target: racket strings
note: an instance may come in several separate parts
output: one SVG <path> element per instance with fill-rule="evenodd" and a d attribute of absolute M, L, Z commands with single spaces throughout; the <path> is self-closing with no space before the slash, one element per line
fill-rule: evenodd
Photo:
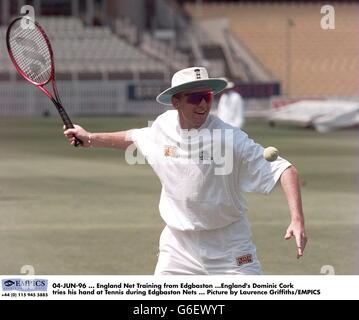
<path fill-rule="evenodd" d="M 42 33 L 33 22 L 28 22 L 32 24 L 25 28 L 21 25 L 21 20 L 13 25 L 10 35 L 10 46 L 12 54 L 18 66 L 25 75 L 33 81 L 37 83 L 45 83 L 50 79 L 52 71 L 51 56 L 48 45 Z"/>

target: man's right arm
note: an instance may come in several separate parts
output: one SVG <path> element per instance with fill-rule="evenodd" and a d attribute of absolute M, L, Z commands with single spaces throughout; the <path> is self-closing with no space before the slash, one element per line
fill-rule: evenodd
<path fill-rule="evenodd" d="M 64 134 L 69 140 L 70 144 L 74 145 L 75 141 L 75 137 L 79 139 L 83 142 L 82 147 L 93 147 L 116 148 L 126 150 L 128 146 L 132 144 L 131 134 L 132 130 L 114 132 L 102 133 L 92 133 L 87 131 L 78 125 L 74 125 L 74 128 L 70 129 L 65 129 Z"/>

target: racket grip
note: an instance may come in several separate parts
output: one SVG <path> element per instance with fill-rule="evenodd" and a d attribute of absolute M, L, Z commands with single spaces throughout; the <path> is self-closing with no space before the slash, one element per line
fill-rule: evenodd
<path fill-rule="evenodd" d="M 76 136 L 75 139 L 74 147 L 82 146 L 83 144 L 83 143 L 80 139 L 79 140 Z"/>
<path fill-rule="evenodd" d="M 63 119 L 64 121 L 64 122 L 66 129 L 69 129 L 74 128 L 74 127 L 70 119 L 67 119 L 70 121 L 68 122 Z M 75 140 L 74 147 L 82 146 L 83 144 L 83 142 L 75 136 Z"/>
<path fill-rule="evenodd" d="M 66 128 L 67 129 L 69 129 L 74 128 L 73 124 L 65 110 L 60 104 L 54 101 L 57 107 L 57 109 L 61 117 Z M 83 142 L 79 139 L 76 136 L 75 139 L 74 147 L 77 147 L 83 145 Z"/>

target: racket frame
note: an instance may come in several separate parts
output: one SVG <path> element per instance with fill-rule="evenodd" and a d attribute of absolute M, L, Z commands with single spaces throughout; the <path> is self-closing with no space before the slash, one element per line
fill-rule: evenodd
<path fill-rule="evenodd" d="M 51 44 L 49 39 L 43 28 L 39 24 L 38 22 L 33 20 L 27 16 L 22 16 L 14 19 L 10 24 L 8 28 L 6 33 L 6 37 L 7 49 L 11 60 L 17 71 L 22 77 L 45 93 L 47 97 L 51 100 L 57 109 L 67 129 L 74 128 L 73 124 L 61 103 L 56 83 L 55 74 L 55 69 L 54 56 Z M 39 83 L 33 80 L 27 76 L 25 72 L 21 69 L 16 60 L 12 52 L 10 44 L 10 32 L 13 25 L 18 21 L 24 19 L 29 20 L 39 30 L 45 41 L 47 45 L 49 52 L 50 56 L 51 70 L 49 79 L 43 82 Z M 52 86 L 55 97 L 44 86 L 50 82 L 51 81 Z M 82 141 L 75 137 L 75 147 L 82 145 Z"/>

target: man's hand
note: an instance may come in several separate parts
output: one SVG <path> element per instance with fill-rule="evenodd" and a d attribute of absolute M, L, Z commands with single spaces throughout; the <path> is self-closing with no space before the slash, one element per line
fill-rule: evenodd
<path fill-rule="evenodd" d="M 66 129 L 65 125 L 63 128 L 65 137 L 69 140 L 69 141 L 71 145 L 74 145 L 75 143 L 75 137 L 82 141 L 82 147 L 89 147 L 91 146 L 90 133 L 88 132 L 80 126 L 76 125 L 74 125 L 74 128 L 70 129 Z"/>
<path fill-rule="evenodd" d="M 307 237 L 305 232 L 304 223 L 300 221 L 292 221 L 287 230 L 284 238 L 287 240 L 293 237 L 294 236 L 296 241 L 297 251 L 297 259 L 298 259 L 302 256 L 303 256 L 304 251 L 307 241 Z"/>
<path fill-rule="evenodd" d="M 296 241 L 297 251 L 297 259 L 299 259 L 303 254 L 307 241 L 304 224 L 304 216 L 302 207 L 301 194 L 299 185 L 298 176 L 296 168 L 292 165 L 285 170 L 282 174 L 280 180 L 283 190 L 287 200 L 291 216 L 291 223 L 288 228 L 284 238 L 289 239 L 294 236 Z"/>

